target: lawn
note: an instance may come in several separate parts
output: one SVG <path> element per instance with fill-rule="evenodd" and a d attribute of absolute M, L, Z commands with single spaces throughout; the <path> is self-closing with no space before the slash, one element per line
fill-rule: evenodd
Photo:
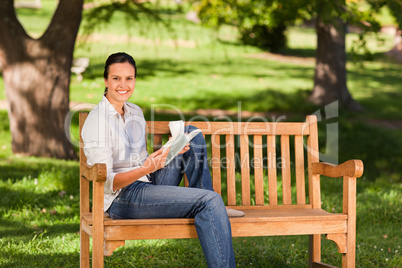
<path fill-rule="evenodd" d="M 127 31 L 122 16 L 113 17 L 112 24 L 99 28 L 85 44 L 80 36 L 74 57 L 90 57 L 90 65 L 81 81 L 72 75 L 70 98 L 73 104 L 99 102 L 103 89 L 102 69 L 106 55 L 118 51 L 125 51 L 133 55 L 138 65 L 137 87 L 131 101 L 141 106 L 147 119 L 175 120 L 182 116 L 176 110 L 181 111 L 186 119 L 194 119 L 201 113 L 211 120 L 220 120 L 219 112 L 232 115 L 233 120 L 248 120 L 251 115 L 261 114 L 271 121 L 283 116 L 288 120 L 302 121 L 308 113 L 321 112 L 323 119 L 319 124 L 320 146 L 324 154 L 326 149 L 326 130 L 329 123 L 336 123 L 339 131 L 339 162 L 356 157 L 365 163 L 365 174 L 358 180 L 357 211 L 357 267 L 402 267 L 401 249 L 402 165 L 402 110 L 399 105 L 402 94 L 401 80 L 402 66 L 381 55 L 392 47 L 392 37 L 382 34 L 383 44 L 370 35 L 368 44 L 373 53 L 374 61 L 352 61 L 356 58 L 349 54 L 348 73 L 348 86 L 353 96 L 366 110 L 361 113 L 352 113 L 341 109 L 335 118 L 326 121 L 324 110 L 307 103 L 306 98 L 313 85 L 315 37 L 313 29 L 296 27 L 288 29 L 289 47 L 280 55 L 273 55 L 252 47 L 243 46 L 236 42 L 236 32 L 231 26 L 214 31 L 186 21 L 184 15 L 173 10 L 164 11 L 165 17 L 171 21 L 176 37 L 172 37 L 161 25 L 139 22 Z M 78 162 L 12 155 L 11 137 L 6 110 L 0 110 L 0 267 L 77 267 L 79 263 L 79 203 Z M 104 260 L 106 267 L 206 267 L 199 241 L 191 240 L 165 240 L 131 241 Z M 307 267 L 308 255 L 308 238 L 304 236 L 277 237 L 234 238 L 234 246 L 238 267 Z M 42 0 L 44 8 L 36 11 L 21 9 L 17 11 L 28 32 L 38 37 L 46 26 L 46 18 L 50 18 L 55 2 L 51 0 Z M 341 212 L 342 180 L 322 178 L 322 207 L 328 211 Z M 323 239 L 322 260 L 340 267 L 341 258 L 333 242 Z M 357 34 L 347 34 L 347 48 L 349 52 Z M 4 87 L 0 76 L 0 101 L 5 99 Z M 77 121 L 73 118 L 72 137 L 77 137 Z M 240 111 L 248 111 L 248 117 L 237 117 Z"/>

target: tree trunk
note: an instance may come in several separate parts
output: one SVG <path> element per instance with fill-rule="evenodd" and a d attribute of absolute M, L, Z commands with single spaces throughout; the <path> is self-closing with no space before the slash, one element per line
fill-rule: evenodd
<path fill-rule="evenodd" d="M 12 149 L 15 154 L 49 157 L 64 159 L 73 159 L 77 158 L 72 145 L 69 141 L 69 133 L 64 132 L 64 121 L 69 110 L 69 89 L 72 60 L 75 42 L 81 19 L 83 0 L 60 0 L 54 15 L 45 33 L 38 39 L 33 39 L 28 36 L 17 19 L 12 0 L 1 0 L 0 5 L 0 60 L 0 67 L 2 71 L 7 99 L 9 104 L 8 113 L 12 138 Z"/>
<path fill-rule="evenodd" d="M 347 85 L 346 57 L 345 42 L 346 25 L 340 18 L 336 19 L 331 19 L 331 23 L 325 22 L 318 15 L 316 27 L 317 37 L 316 63 L 314 81 L 314 87 L 310 96 L 310 101 L 317 105 L 324 106 L 335 101 L 339 101 L 341 105 L 347 108 L 347 109 L 357 111 L 362 110 L 362 108 L 352 97 L 348 90 Z"/>

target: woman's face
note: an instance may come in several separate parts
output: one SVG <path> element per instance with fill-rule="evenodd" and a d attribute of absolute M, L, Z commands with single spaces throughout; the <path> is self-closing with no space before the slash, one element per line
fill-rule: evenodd
<path fill-rule="evenodd" d="M 119 106 L 123 106 L 124 102 L 127 101 L 134 91 L 135 85 L 135 69 L 130 63 L 126 62 L 124 63 L 114 63 L 109 66 L 109 73 L 107 79 L 104 79 L 105 85 L 108 88 L 106 96 L 110 103 Z"/>

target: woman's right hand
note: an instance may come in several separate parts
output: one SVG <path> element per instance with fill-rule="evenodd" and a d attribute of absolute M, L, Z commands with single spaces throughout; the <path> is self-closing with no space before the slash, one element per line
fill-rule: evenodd
<path fill-rule="evenodd" d="M 150 173 L 152 173 L 160 169 L 165 167 L 165 165 L 168 153 L 170 149 L 169 147 L 165 152 L 163 152 L 163 148 L 161 148 L 151 154 L 150 154 L 143 164 L 142 167 L 148 171 Z"/>

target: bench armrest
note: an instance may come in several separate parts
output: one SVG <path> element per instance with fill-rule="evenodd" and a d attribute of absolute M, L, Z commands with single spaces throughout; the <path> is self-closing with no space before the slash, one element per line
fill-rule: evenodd
<path fill-rule="evenodd" d="M 89 181 L 100 182 L 105 182 L 106 180 L 106 164 L 102 163 L 97 163 L 92 166 L 90 166 L 85 163 L 81 163 L 80 167 L 81 173 L 81 177 L 84 178 Z"/>
<path fill-rule="evenodd" d="M 329 177 L 342 177 L 346 176 L 351 177 L 361 177 L 363 173 L 364 168 L 363 166 L 363 162 L 360 160 L 349 160 L 339 165 L 335 165 L 328 163 L 322 162 L 318 162 L 312 163 L 312 174 L 315 175 L 323 175 Z"/>

